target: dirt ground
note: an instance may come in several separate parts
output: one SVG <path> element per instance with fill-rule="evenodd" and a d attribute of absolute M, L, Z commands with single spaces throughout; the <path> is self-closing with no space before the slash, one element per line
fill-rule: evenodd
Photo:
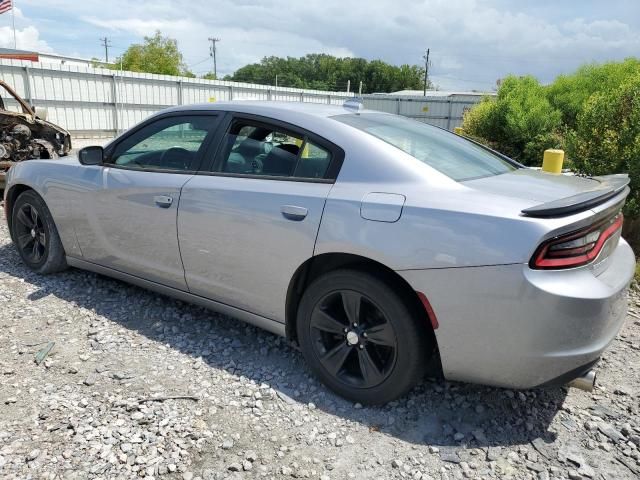
<path fill-rule="evenodd" d="M 598 366 L 598 386 L 593 393 L 559 388 L 521 392 L 428 379 L 407 397 L 381 408 L 364 408 L 335 396 L 310 375 L 301 355 L 278 337 L 229 318 L 101 276 L 72 269 L 58 275 L 37 276 L 24 267 L 12 245 L 2 216 L 0 229 L 0 479 L 120 479 L 124 478 L 215 479 L 231 478 L 396 479 L 514 478 L 519 479 L 627 479 L 640 478 L 640 296 L 630 294 L 631 310 L 623 329 Z M 38 365 L 36 355 L 50 347 L 54 343 L 46 358 Z"/>

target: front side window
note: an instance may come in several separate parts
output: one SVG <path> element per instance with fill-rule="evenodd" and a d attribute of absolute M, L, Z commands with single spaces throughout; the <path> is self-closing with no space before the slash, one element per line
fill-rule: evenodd
<path fill-rule="evenodd" d="M 223 156 L 221 167 L 221 172 L 238 174 L 316 179 L 324 178 L 331 160 L 331 155 L 329 151 L 311 141 L 305 136 L 286 131 L 278 127 L 242 120 L 233 122 L 225 138 L 226 147 Z"/>
<path fill-rule="evenodd" d="M 209 115 L 204 116 L 194 115 L 192 116 L 169 117 L 158 120 L 136 132 L 118 144 L 111 158 L 111 163 L 133 169 L 154 169 L 188 171 L 195 169 L 195 160 L 206 138 L 213 130 L 217 122 L 217 117 Z"/>
<path fill-rule="evenodd" d="M 456 181 L 462 181 L 507 173 L 517 168 L 498 156 L 463 138 L 441 129 L 419 122 L 394 115 L 371 113 L 362 114 L 345 114 L 332 117 L 333 119 L 361 130 L 398 148 Z"/>

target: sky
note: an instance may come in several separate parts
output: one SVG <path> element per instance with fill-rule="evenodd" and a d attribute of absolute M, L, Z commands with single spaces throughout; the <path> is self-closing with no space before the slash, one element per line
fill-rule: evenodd
<path fill-rule="evenodd" d="M 120 55 L 131 43 L 139 42 L 156 30 L 176 39 L 190 70 L 199 75 L 212 70 L 208 37 L 218 37 L 218 76 L 231 73 L 240 67 L 269 55 L 299 57 L 311 52 L 382 60 L 394 64 L 422 64 L 425 50 L 430 49 L 430 79 L 442 90 L 493 90 L 498 79 L 510 74 L 531 74 L 547 84 L 560 73 L 569 73 L 583 63 L 611 61 L 640 55 L 640 0 L 538 0 L 532 1 L 494 0 L 191 0 L 15 0 L 18 48 L 85 58 L 105 58 L 99 38 L 107 36 L 111 41 L 110 58 Z M 13 47 L 10 13 L 0 16 L 0 47 Z"/>

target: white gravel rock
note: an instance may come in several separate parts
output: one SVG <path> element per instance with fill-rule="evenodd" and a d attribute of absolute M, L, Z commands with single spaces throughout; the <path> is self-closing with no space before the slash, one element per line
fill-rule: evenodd
<path fill-rule="evenodd" d="M 4 221 L 0 217 L 0 479 L 152 479 L 215 480 L 247 478 L 372 479 L 456 480 L 464 478 L 563 479 L 637 478 L 640 467 L 640 322 L 631 315 L 598 366 L 598 385 L 593 393 L 553 388 L 520 392 L 442 381 L 430 377 L 406 397 L 381 407 L 354 404 L 338 397 L 315 380 L 299 354 L 283 340 L 233 319 L 90 273 L 74 270 L 48 276 L 39 276 L 25 269 L 10 241 Z M 56 343 L 45 365 L 35 366 L 33 354 L 50 340 Z M 640 297 L 632 292 L 630 307 L 640 313 Z"/>

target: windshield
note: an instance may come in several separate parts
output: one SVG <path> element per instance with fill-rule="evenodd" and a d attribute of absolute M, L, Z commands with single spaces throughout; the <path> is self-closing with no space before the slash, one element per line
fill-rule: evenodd
<path fill-rule="evenodd" d="M 507 173 L 517 168 L 498 156 L 463 138 L 447 131 L 416 121 L 393 115 L 372 113 L 362 114 L 347 114 L 331 117 L 336 120 L 356 128 L 376 137 L 400 149 L 451 178 L 457 181 L 462 181 Z"/>

